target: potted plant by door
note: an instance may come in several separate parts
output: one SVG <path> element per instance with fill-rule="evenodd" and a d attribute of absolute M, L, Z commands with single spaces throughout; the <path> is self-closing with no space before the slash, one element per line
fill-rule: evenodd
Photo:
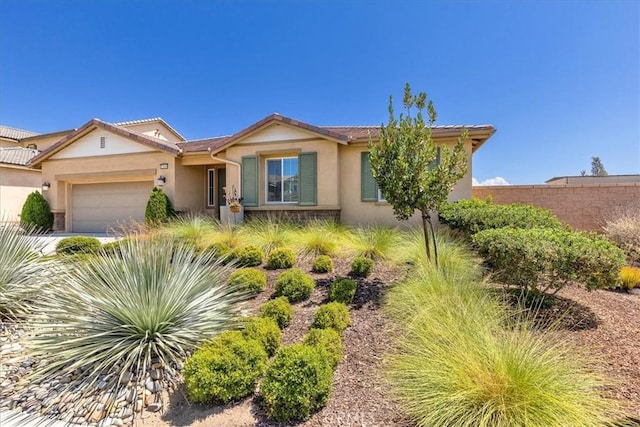
<path fill-rule="evenodd" d="M 239 213 L 241 209 L 241 202 L 238 200 L 232 200 L 227 203 L 227 205 L 232 213 Z"/>

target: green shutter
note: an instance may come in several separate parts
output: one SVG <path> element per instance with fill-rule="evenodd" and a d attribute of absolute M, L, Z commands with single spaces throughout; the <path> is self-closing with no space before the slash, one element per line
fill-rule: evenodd
<path fill-rule="evenodd" d="M 310 153 L 300 153 L 298 157 L 299 187 L 299 205 L 313 206 L 317 205 L 317 178 L 316 155 L 315 151 Z"/>
<path fill-rule="evenodd" d="M 242 190 L 243 206 L 252 207 L 258 206 L 258 160 L 257 156 L 246 156 L 242 158 Z"/>
<path fill-rule="evenodd" d="M 378 201 L 378 186 L 373 176 L 369 159 L 369 152 L 361 152 L 361 201 Z"/>

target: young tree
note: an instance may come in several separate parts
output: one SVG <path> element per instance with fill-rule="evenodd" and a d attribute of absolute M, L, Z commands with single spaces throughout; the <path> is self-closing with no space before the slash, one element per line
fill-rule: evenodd
<path fill-rule="evenodd" d="M 591 175 L 594 176 L 607 176 L 608 174 L 603 165 L 599 157 L 596 156 L 591 158 L 592 159 L 591 166 Z"/>
<path fill-rule="evenodd" d="M 453 187 L 467 172 L 467 156 L 462 142 L 468 137 L 465 129 L 452 150 L 446 146 L 436 147 L 432 137 L 432 128 L 438 116 L 431 100 L 427 101 L 427 95 L 423 92 L 413 96 L 408 82 L 404 89 L 403 104 L 407 115 L 402 114 L 396 119 L 393 106 L 393 96 L 389 101 L 389 123 L 381 126 L 379 143 L 375 144 L 369 139 L 370 161 L 373 175 L 384 197 L 393 207 L 395 216 L 400 220 L 406 220 L 417 210 L 421 212 L 427 259 L 431 259 L 430 240 L 433 241 L 435 264 L 438 265 L 437 247 L 430 212 L 437 210 L 446 200 Z M 425 108 L 427 113 L 426 122 L 423 114 Z M 411 116 L 414 109 L 418 112 Z"/>

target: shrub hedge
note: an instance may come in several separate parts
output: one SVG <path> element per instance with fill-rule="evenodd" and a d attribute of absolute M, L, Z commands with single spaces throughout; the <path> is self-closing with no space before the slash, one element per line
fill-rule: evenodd
<path fill-rule="evenodd" d="M 251 293 L 256 294 L 263 290 L 266 286 L 267 282 L 267 277 L 265 272 L 251 267 L 247 267 L 245 268 L 241 268 L 235 271 L 229 276 L 228 283 L 229 285 L 236 286 Z"/>
<path fill-rule="evenodd" d="M 347 278 L 338 278 L 330 284 L 328 292 L 329 300 L 349 304 L 353 301 L 356 291 L 357 285 L 355 281 L 351 279 Z"/>
<path fill-rule="evenodd" d="M 266 370 L 267 354 L 263 347 L 258 341 L 251 339 L 246 339 L 240 331 L 230 331 L 218 335 L 215 339 L 198 350 L 186 360 L 184 370 L 185 383 L 190 399 L 195 402 L 201 403 L 220 402 L 224 403 L 247 396 L 252 393 L 258 380 Z"/>
<path fill-rule="evenodd" d="M 473 237 L 473 241 L 488 267 L 494 272 L 496 279 L 506 284 L 520 286 L 527 290 L 539 290 L 544 292 L 550 289 L 558 290 L 570 281 L 577 281 L 585 284 L 588 289 L 607 288 L 614 287 L 618 279 L 618 275 L 625 261 L 624 252 L 605 238 L 594 234 L 544 228 L 521 229 L 513 228 L 500 228 L 478 232 Z"/>
<path fill-rule="evenodd" d="M 351 270 L 350 274 L 356 277 L 368 277 L 370 274 L 374 266 L 374 261 L 369 258 L 363 257 L 357 257 L 352 260 Z"/>
<path fill-rule="evenodd" d="M 328 273 L 333 271 L 334 267 L 332 259 L 327 255 L 320 255 L 314 259 L 312 266 L 312 272 L 317 273 Z"/>
<path fill-rule="evenodd" d="M 474 234 L 483 230 L 506 227 L 521 228 L 544 228 L 567 229 L 565 225 L 547 209 L 521 204 L 497 205 L 490 202 L 476 199 L 462 200 L 443 205 L 439 212 L 440 222 L 447 225 L 452 229 L 461 231 L 467 234 Z"/>
<path fill-rule="evenodd" d="M 267 369 L 264 380 L 261 385 L 261 391 L 267 415 L 271 419 L 281 422 L 308 419 L 312 413 L 323 407 L 327 402 L 332 386 L 332 370 L 330 364 L 316 347 L 300 344 L 296 344 L 281 349 Z"/>
<path fill-rule="evenodd" d="M 102 244 L 97 238 L 85 236 L 74 236 L 61 239 L 56 245 L 56 253 L 64 255 L 85 254 L 93 254 L 98 252 L 101 248 Z"/>
<path fill-rule="evenodd" d="M 349 311 L 347 307 L 344 303 L 336 302 L 330 302 L 319 307 L 315 314 L 312 328 L 324 329 L 329 328 L 335 329 L 336 331 L 341 332 L 349 326 L 351 322 Z"/>
<path fill-rule="evenodd" d="M 34 227 L 43 231 L 48 231 L 52 229 L 54 220 L 49 204 L 42 194 L 38 190 L 28 195 L 22 208 L 20 218 L 21 226 L 26 229 L 33 229 Z"/>
<path fill-rule="evenodd" d="M 293 316 L 294 310 L 287 298 L 288 297 L 281 296 L 262 304 L 259 309 L 259 313 L 261 317 L 271 318 L 276 322 L 280 329 L 282 329 L 289 325 Z"/>
<path fill-rule="evenodd" d="M 297 263 L 297 258 L 293 250 L 289 248 L 281 247 L 272 250 L 267 257 L 266 268 L 269 269 L 286 269 L 291 268 Z"/>
<path fill-rule="evenodd" d="M 313 278 L 299 269 L 295 268 L 282 272 L 276 280 L 275 284 L 276 296 L 286 296 L 291 303 L 293 303 L 305 300 L 310 296 L 315 286 Z"/>
<path fill-rule="evenodd" d="M 273 356 L 281 344 L 281 337 L 282 335 L 279 327 L 275 320 L 265 317 L 254 317 L 247 320 L 243 334 L 246 339 L 253 339 L 261 343 L 268 356 Z"/>

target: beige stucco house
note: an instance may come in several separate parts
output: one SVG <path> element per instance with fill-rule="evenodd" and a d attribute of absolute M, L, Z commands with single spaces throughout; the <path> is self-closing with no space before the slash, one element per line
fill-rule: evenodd
<path fill-rule="evenodd" d="M 382 200 L 372 177 L 368 161 L 367 143 L 370 135 L 374 141 L 378 138 L 379 127 L 369 126 L 337 127 L 313 126 L 275 113 L 232 135 L 188 141 L 160 118 L 113 124 L 94 119 L 43 148 L 30 162 L 31 167 L 41 171 L 41 180 L 49 189 L 43 192 L 54 212 L 56 230 L 71 232 L 92 232 L 108 230 L 130 220 L 143 221 L 146 202 L 153 187 L 160 186 L 172 201 L 175 209 L 182 212 L 203 212 L 216 217 L 226 214 L 225 191 L 228 198 L 235 193 L 243 199 L 244 217 L 275 216 L 333 218 L 347 224 L 398 224 L 389 205 Z M 472 154 L 496 131 L 492 125 L 466 126 L 468 137 L 465 144 L 470 166 Z M 436 144 L 454 144 L 462 130 L 462 126 L 442 126 L 432 129 Z M 468 173 L 456 186 L 451 195 L 452 199 L 471 197 L 471 166 Z"/>

